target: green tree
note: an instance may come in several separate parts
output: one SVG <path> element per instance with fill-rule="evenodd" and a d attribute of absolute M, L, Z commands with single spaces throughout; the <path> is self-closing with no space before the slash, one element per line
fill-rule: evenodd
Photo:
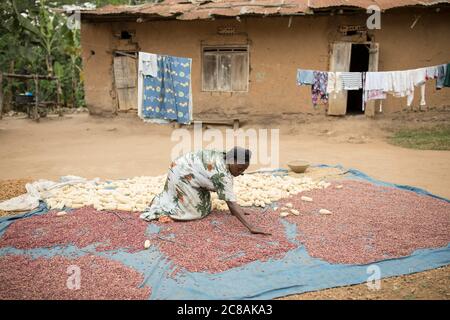
<path fill-rule="evenodd" d="M 40 0 L 38 14 L 33 16 L 19 12 L 16 4 L 16 0 L 12 0 L 13 6 L 20 26 L 30 33 L 33 37 L 34 41 L 42 48 L 44 52 L 47 71 L 49 75 L 54 75 L 53 66 L 54 56 L 60 48 L 61 42 L 65 35 L 70 31 L 67 27 L 64 20 L 60 16 L 52 12 L 46 4 L 45 0 Z"/>
<path fill-rule="evenodd" d="M 67 28 L 67 17 L 54 8 L 60 8 L 64 5 L 84 5 L 87 1 L 99 7 L 110 4 L 116 5 L 129 4 L 140 4 L 148 2 L 161 2 L 157 0 L 40 0 L 8 0 L 0 2 L 0 18 L 2 22 L 0 26 L 0 70 L 4 72 L 17 73 L 56 75 L 60 79 L 64 101 L 66 105 L 80 106 L 84 105 L 84 95 L 82 77 L 82 65 L 80 39 L 80 30 Z M 8 110 L 10 102 L 16 92 L 33 91 L 34 86 L 31 80 L 29 83 L 8 79 L 3 84 L 5 106 L 4 110 Z M 56 87 L 54 83 L 42 81 L 40 85 L 39 95 L 41 100 L 55 100 L 56 94 Z"/>

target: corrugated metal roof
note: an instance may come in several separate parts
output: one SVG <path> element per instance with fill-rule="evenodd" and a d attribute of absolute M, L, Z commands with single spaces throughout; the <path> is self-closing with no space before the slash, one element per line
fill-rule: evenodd
<path fill-rule="evenodd" d="M 410 6 L 427 6 L 442 3 L 450 3 L 450 0 L 251 0 L 247 1 L 237 0 L 167 0 L 161 3 L 152 4 L 152 3 L 134 6 L 123 5 L 119 6 L 110 5 L 93 10 L 87 10 L 82 12 L 82 18 L 89 18 L 115 16 L 143 16 L 157 18 L 170 18 L 184 20 L 207 19 L 216 16 L 234 17 L 234 16 L 257 15 L 261 16 L 272 15 L 292 15 L 309 13 L 315 9 L 324 9 L 334 7 L 352 7 L 365 9 L 372 5 L 377 5 L 380 9 L 385 10 L 401 7 Z"/>

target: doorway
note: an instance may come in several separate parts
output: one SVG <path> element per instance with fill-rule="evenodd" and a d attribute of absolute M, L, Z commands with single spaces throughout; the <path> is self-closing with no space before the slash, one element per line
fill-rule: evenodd
<path fill-rule="evenodd" d="M 137 110 L 137 53 L 133 52 L 128 52 L 116 51 L 113 62 L 114 62 L 114 79 L 117 97 L 118 99 L 118 111 L 122 111 Z"/>
<path fill-rule="evenodd" d="M 373 72 L 378 71 L 378 67 L 379 47 L 378 43 L 371 42 L 359 43 L 346 42 L 340 41 L 331 44 L 329 70 L 333 72 L 347 72 L 351 71 L 356 72 Z M 362 109 L 363 90 L 344 90 L 330 95 L 329 98 L 327 114 L 335 116 L 342 116 L 348 114 L 360 114 L 364 113 L 367 116 L 371 117 L 375 115 L 375 100 L 367 101 L 364 112 Z"/>
<path fill-rule="evenodd" d="M 369 46 L 365 44 L 357 44 L 353 43 L 351 49 L 350 67 L 349 70 L 351 72 L 367 72 L 369 67 Z M 363 89 L 357 90 L 348 90 L 346 114 L 363 114 L 364 112 L 362 108 L 363 98 Z"/>

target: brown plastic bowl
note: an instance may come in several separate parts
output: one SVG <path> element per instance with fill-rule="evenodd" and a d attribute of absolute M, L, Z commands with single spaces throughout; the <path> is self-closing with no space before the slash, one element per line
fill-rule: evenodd
<path fill-rule="evenodd" d="M 309 166 L 310 165 L 309 162 L 302 160 L 295 160 L 288 162 L 288 164 L 289 168 L 296 173 L 304 173 Z"/>

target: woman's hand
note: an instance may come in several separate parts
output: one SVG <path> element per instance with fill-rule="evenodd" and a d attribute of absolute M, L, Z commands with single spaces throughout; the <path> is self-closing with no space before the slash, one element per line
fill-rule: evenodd
<path fill-rule="evenodd" d="M 237 203 L 235 202 L 228 201 L 227 204 L 229 208 L 232 215 L 236 216 L 237 219 L 246 227 L 247 227 L 250 232 L 254 234 L 258 234 L 271 235 L 270 233 L 266 232 L 261 229 L 257 227 L 252 226 L 250 223 L 248 223 L 244 217 L 245 213 Z"/>
<path fill-rule="evenodd" d="M 259 228 L 255 227 L 254 227 L 250 229 L 250 231 L 252 234 L 256 234 L 271 235 L 271 233 L 267 232 L 266 232 L 263 230 Z"/>

